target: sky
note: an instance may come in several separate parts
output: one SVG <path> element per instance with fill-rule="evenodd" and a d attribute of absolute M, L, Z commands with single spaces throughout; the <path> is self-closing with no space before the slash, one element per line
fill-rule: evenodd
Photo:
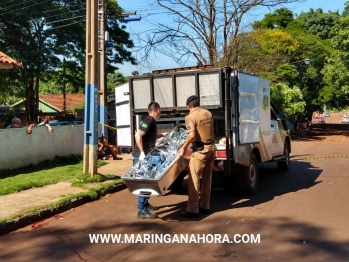
<path fill-rule="evenodd" d="M 127 23 L 126 31 L 130 33 L 131 39 L 135 34 L 143 32 L 147 30 L 157 28 L 158 23 L 168 24 L 172 22 L 164 10 L 150 5 L 155 0 L 117 0 L 120 6 L 127 12 L 135 11 L 137 12 L 136 16 L 141 17 L 141 21 L 131 22 Z M 250 16 L 245 18 L 252 22 L 256 20 L 261 20 L 265 14 L 272 12 L 278 8 L 285 7 L 293 11 L 293 13 L 298 15 L 302 12 L 308 12 L 311 8 L 315 9 L 322 8 L 324 12 L 328 12 L 329 10 L 342 12 L 344 8 L 346 0 L 303 0 L 302 2 L 279 6 L 273 9 L 261 9 L 250 14 Z M 148 72 L 158 69 L 166 69 L 179 67 L 181 66 L 170 58 L 162 55 L 154 62 L 152 67 L 144 67 L 141 63 L 135 66 L 128 63 L 117 65 L 124 76 L 130 76 L 133 71 L 138 71 L 140 74 Z M 197 61 L 194 56 L 185 66 L 196 65 Z"/>

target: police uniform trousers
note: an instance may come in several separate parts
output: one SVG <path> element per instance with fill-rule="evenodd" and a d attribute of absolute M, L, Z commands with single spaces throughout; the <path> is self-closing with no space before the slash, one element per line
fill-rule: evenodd
<path fill-rule="evenodd" d="M 195 213 L 199 213 L 199 198 L 200 200 L 200 207 L 204 209 L 210 209 L 210 200 L 212 177 L 212 170 L 215 157 L 216 148 L 214 144 L 211 145 L 205 145 L 203 150 L 194 152 L 192 153 L 189 164 L 188 191 L 188 195 L 189 197 L 186 210 L 188 212 Z M 202 178 L 202 184 L 200 189 L 200 178 Z"/>

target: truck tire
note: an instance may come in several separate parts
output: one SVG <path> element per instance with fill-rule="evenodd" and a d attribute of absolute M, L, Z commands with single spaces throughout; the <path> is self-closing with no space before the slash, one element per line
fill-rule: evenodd
<path fill-rule="evenodd" d="M 184 178 L 188 173 L 189 172 L 185 170 L 181 172 L 176 179 L 171 185 L 169 189 L 174 190 L 179 190 L 181 187 L 183 183 L 184 179 Z"/>
<path fill-rule="evenodd" d="M 285 160 L 278 162 L 277 161 L 278 169 L 282 171 L 286 171 L 289 170 L 290 160 L 289 144 L 286 141 L 285 143 L 283 155 L 287 158 Z"/>
<path fill-rule="evenodd" d="M 237 180 L 239 188 L 239 189 L 242 193 L 251 194 L 255 193 L 257 191 L 258 185 L 259 173 L 257 164 L 257 160 L 254 154 L 251 154 L 250 158 L 250 162 L 248 166 L 244 166 L 240 165 L 237 166 Z"/>

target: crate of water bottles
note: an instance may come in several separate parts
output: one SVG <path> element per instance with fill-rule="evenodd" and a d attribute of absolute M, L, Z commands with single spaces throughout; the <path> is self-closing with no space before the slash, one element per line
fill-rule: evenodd
<path fill-rule="evenodd" d="M 122 177 L 131 192 L 137 195 L 153 196 L 156 195 L 163 195 L 182 171 L 188 164 L 187 160 L 177 154 L 179 147 L 184 144 L 187 137 L 187 132 L 184 128 L 177 126 L 167 135 L 157 142 L 157 146 L 146 155 L 145 159 L 137 163 L 127 172 Z"/>

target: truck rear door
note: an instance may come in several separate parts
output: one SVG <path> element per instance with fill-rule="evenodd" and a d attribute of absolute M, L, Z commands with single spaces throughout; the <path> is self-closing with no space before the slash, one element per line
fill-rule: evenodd
<path fill-rule="evenodd" d="M 130 111 L 130 105 L 129 86 L 129 82 L 115 88 L 115 95 L 116 117 L 116 123 L 118 143 L 119 146 L 128 147 L 132 147 L 131 131 L 130 118 L 131 120 Z"/>
<path fill-rule="evenodd" d="M 260 142 L 259 131 L 259 92 L 258 77 L 251 75 L 238 72 L 238 76 L 239 82 L 238 88 L 239 122 L 239 145 L 245 144 L 258 143 Z"/>

